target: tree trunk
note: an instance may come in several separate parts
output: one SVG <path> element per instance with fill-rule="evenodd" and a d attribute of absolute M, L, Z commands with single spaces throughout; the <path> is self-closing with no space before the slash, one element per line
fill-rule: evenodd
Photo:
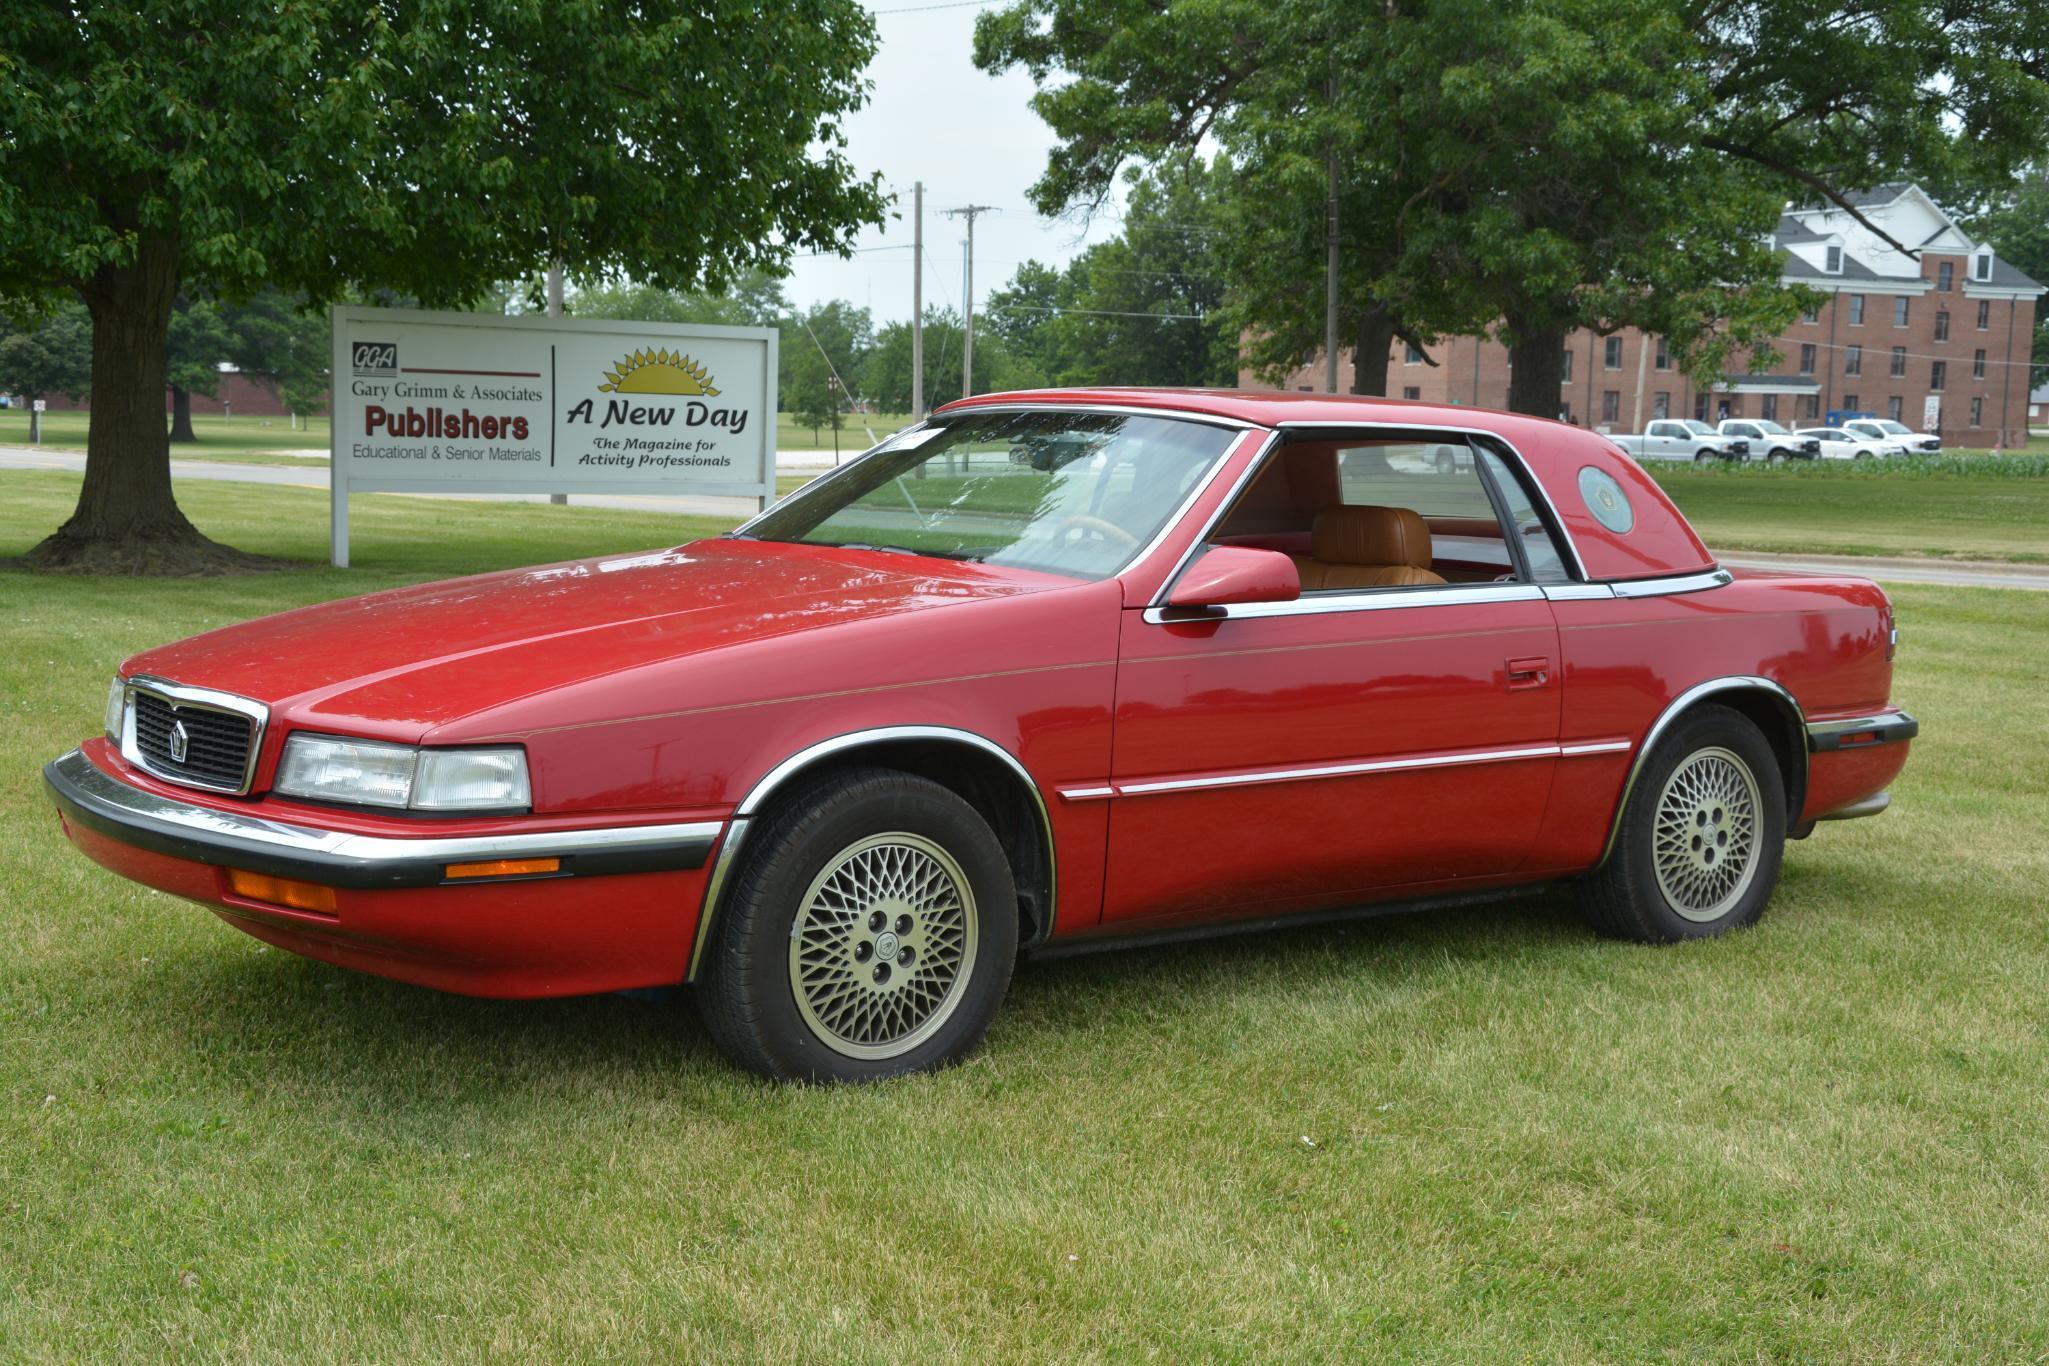
<path fill-rule="evenodd" d="M 1563 356 L 1567 330 L 1559 324 L 1525 325 L 1511 317 L 1506 319 L 1511 334 L 1518 339 L 1510 349 L 1511 374 L 1507 407 L 1514 412 L 1554 419 L 1558 417 L 1562 406 Z"/>
<path fill-rule="evenodd" d="M 101 268 L 80 291 L 93 323 L 91 404 L 86 472 L 73 516 L 23 558 L 24 567 L 59 572 L 150 574 L 194 574 L 271 567 L 269 561 L 221 546 L 200 535 L 179 509 L 172 490 L 163 406 L 166 383 L 166 338 L 177 282 L 178 245 L 172 236 L 143 233 L 131 264 Z"/>
<path fill-rule="evenodd" d="M 174 385 L 170 387 L 173 404 L 173 415 L 168 440 L 172 443 L 195 443 L 197 439 L 192 428 L 191 392 L 185 388 Z"/>
<path fill-rule="evenodd" d="M 1394 337 L 1393 319 L 1384 305 L 1372 304 L 1360 312 L 1354 356 L 1354 377 L 1351 391 L 1356 394 L 1386 397 L 1388 393 L 1387 385 L 1389 353 Z"/>

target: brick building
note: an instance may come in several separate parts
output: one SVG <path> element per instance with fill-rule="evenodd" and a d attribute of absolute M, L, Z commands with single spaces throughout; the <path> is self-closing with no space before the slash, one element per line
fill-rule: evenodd
<path fill-rule="evenodd" d="M 192 395 L 192 410 L 195 415 L 237 415 L 255 417 L 284 418 L 291 412 L 275 388 L 268 381 L 252 378 L 224 364 L 216 396 Z M 90 410 L 90 394 L 75 402 L 61 395 L 45 395 L 48 410 Z M 168 415 L 172 410 L 172 396 L 167 388 L 165 395 L 165 410 Z"/>
<path fill-rule="evenodd" d="M 1607 337 L 1583 329 L 1569 337 L 1559 416 L 1583 425 L 1626 433 L 1659 416 L 1771 418 L 1791 426 L 1819 423 L 1830 411 L 1863 411 L 1889 416 L 1919 430 L 1939 430 L 1947 446 L 1980 447 L 2024 444 L 2029 421 L 2030 357 L 2037 299 L 2047 290 L 1971 238 L 1915 185 L 1893 184 L 1853 197 L 1861 213 L 1917 254 L 1905 255 L 1838 207 L 1795 209 L 1784 215 L 1773 235 L 1786 279 L 1824 293 L 1822 304 L 1797 320 L 1774 344 L 1784 357 L 1773 374 L 1736 375 L 1714 388 L 1701 388 L 1675 369 L 1662 341 L 1630 328 Z M 1509 379 L 1508 349 L 1485 338 L 1454 338 L 1431 348 L 1436 365 L 1398 341 L 1391 352 L 1388 381 L 1391 396 L 1487 407 L 1505 406 Z M 1286 381 L 1291 388 L 1320 389 L 1325 370 L 1320 354 Z M 1241 386 L 1257 382 L 1244 371 Z"/>

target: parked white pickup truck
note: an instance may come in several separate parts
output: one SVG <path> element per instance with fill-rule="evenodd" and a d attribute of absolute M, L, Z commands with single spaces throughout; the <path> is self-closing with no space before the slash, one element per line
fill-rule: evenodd
<path fill-rule="evenodd" d="M 1874 441 L 1891 443 L 1901 447 L 1901 454 L 1931 454 L 1941 452 L 1940 435 L 1915 431 L 1896 421 L 1872 418 L 1847 420 L 1843 427 L 1860 437 Z"/>
<path fill-rule="evenodd" d="M 1819 442 L 1801 435 L 1770 419 L 1724 419 L 1717 426 L 1722 436 L 1745 439 L 1748 443 L 1752 458 L 1761 458 L 1774 462 L 1798 458 L 1816 458 L 1820 452 Z"/>
<path fill-rule="evenodd" d="M 1741 460 L 1748 457 L 1750 449 L 1748 441 L 1723 435 L 1702 421 L 1687 419 L 1661 419 L 1650 422 L 1643 434 L 1610 435 L 1609 439 L 1624 451 L 1640 460 L 1675 460 L 1707 462 L 1719 459 Z"/>

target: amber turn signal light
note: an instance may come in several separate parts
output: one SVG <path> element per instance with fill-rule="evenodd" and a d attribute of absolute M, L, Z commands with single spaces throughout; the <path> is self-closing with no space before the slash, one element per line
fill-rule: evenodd
<path fill-rule="evenodd" d="M 228 879 L 231 890 L 239 896 L 302 910 L 330 914 L 337 912 L 334 888 L 236 869 L 228 869 Z"/>
<path fill-rule="evenodd" d="M 550 858 L 514 859 L 451 864 L 446 867 L 446 877 L 450 879 L 521 876 L 553 873 L 560 870 L 560 858 Z"/>

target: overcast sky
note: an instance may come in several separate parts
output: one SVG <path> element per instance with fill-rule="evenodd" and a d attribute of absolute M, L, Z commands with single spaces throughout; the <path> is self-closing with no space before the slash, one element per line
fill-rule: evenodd
<path fill-rule="evenodd" d="M 1091 242 L 1114 237 L 1121 226 L 1109 215 L 1100 215 L 1086 233 L 1077 221 L 1039 219 L 1028 206 L 1027 189 L 1042 171 L 1053 138 L 1027 104 L 1035 87 L 1021 71 L 992 79 L 973 66 L 972 39 L 975 16 L 986 3 L 927 8 L 917 0 L 876 0 L 880 51 L 867 73 L 875 86 L 870 104 L 846 123 L 849 159 L 863 172 L 880 172 L 889 188 L 900 195 L 899 217 L 862 235 L 855 257 L 797 259 L 785 288 L 799 307 L 841 297 L 871 309 L 878 324 L 911 316 L 911 189 L 914 181 L 925 181 L 926 302 L 958 309 L 962 290 L 963 222 L 943 216 L 943 210 L 975 203 L 996 206 L 976 221 L 976 299 L 1007 283 L 1021 262 L 1030 259 L 1062 264 Z"/>

